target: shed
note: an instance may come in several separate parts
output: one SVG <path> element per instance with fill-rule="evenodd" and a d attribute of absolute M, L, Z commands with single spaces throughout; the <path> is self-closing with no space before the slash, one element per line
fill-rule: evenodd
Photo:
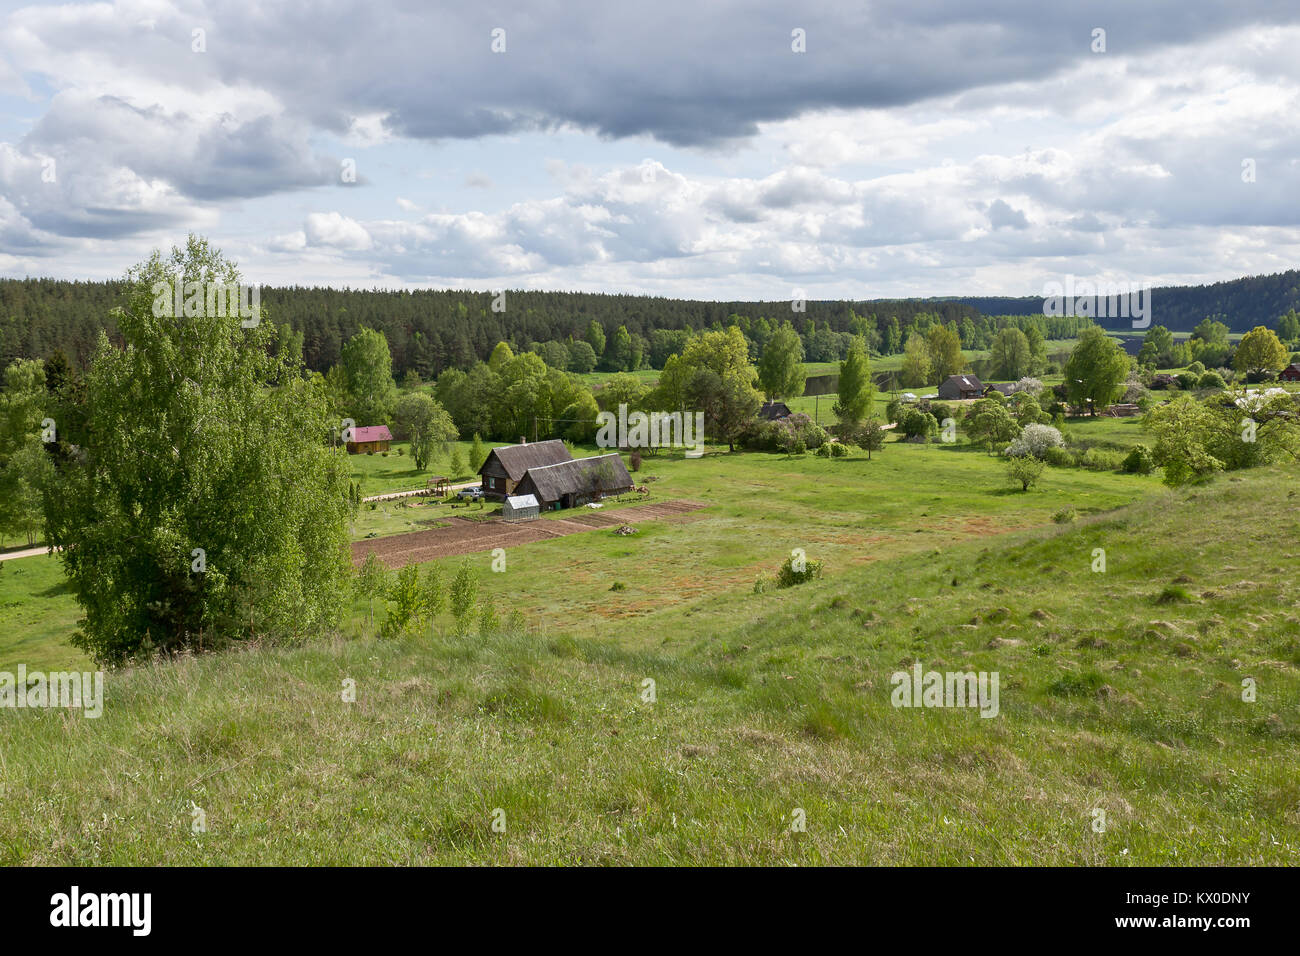
<path fill-rule="evenodd" d="M 502 502 L 508 496 L 514 494 L 519 483 L 530 468 L 572 461 L 573 457 L 562 440 L 555 439 L 538 442 L 504 446 L 492 449 L 478 472 L 482 477 L 482 489 L 486 498 Z"/>
<path fill-rule="evenodd" d="M 346 442 L 346 449 L 349 454 L 368 453 L 387 451 L 393 437 L 388 427 L 382 426 L 356 426 L 351 429 L 351 439 Z"/>
<path fill-rule="evenodd" d="M 502 507 L 502 517 L 508 521 L 527 520 L 539 517 L 540 507 L 537 499 L 533 494 L 507 496 Z"/>

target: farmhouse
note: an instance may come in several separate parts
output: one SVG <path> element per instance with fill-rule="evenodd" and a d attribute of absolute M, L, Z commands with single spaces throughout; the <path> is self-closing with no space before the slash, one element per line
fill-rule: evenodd
<path fill-rule="evenodd" d="M 791 411 L 785 403 L 779 402 L 764 402 L 761 407 L 758 413 L 758 417 L 762 420 L 770 421 L 779 420 L 787 418 L 791 415 Z"/>
<path fill-rule="evenodd" d="M 973 375 L 952 375 L 938 387 L 938 398 L 945 400 L 960 400 L 980 398 L 984 392 L 984 387 L 978 378 Z"/>
<path fill-rule="evenodd" d="M 572 459 L 554 464 L 530 467 L 514 489 L 517 496 L 530 495 L 536 498 L 541 510 L 555 510 L 574 507 L 603 496 L 627 492 L 635 486 L 619 454 L 612 453 L 583 459 Z"/>
<path fill-rule="evenodd" d="M 1300 364 L 1293 363 L 1279 373 L 1279 380 L 1291 382 L 1300 381 Z"/>
<path fill-rule="evenodd" d="M 516 488 L 530 468 L 573 461 L 572 456 L 561 440 L 552 440 L 499 447 L 492 450 L 478 472 L 482 477 L 482 488 L 485 498 L 503 502 L 506 497 L 515 494 Z"/>
<path fill-rule="evenodd" d="M 369 453 L 387 451 L 393 436 L 387 426 L 364 426 L 351 428 L 351 440 L 346 442 L 346 449 L 349 454 Z"/>

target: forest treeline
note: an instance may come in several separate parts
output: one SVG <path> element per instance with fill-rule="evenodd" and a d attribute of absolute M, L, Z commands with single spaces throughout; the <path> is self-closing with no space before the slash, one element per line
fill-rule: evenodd
<path fill-rule="evenodd" d="M 1278 317 L 1293 309 L 1300 309 L 1300 270 L 1290 270 L 1269 275 L 1251 276 L 1200 286 L 1176 286 L 1154 287 L 1151 292 L 1153 322 L 1175 332 L 1190 332 L 1206 317 L 1225 323 L 1231 332 L 1244 333 L 1259 325 L 1272 326 Z M 983 314 L 1014 315 L 1030 315 L 1042 312 L 1043 298 L 1037 297 L 957 297 L 941 301 L 963 304 Z M 1096 321 L 1104 327 L 1119 330 L 1131 329 L 1129 319 L 1101 317 Z"/>
<path fill-rule="evenodd" d="M 910 331 L 924 332 L 937 322 L 956 327 L 964 348 L 985 349 L 1006 322 L 962 303 L 923 300 L 809 301 L 797 312 L 789 302 L 717 302 L 641 296 L 561 292 L 507 291 L 494 311 L 495 294 L 437 290 L 360 290 L 313 287 L 261 287 L 261 306 L 270 320 L 301 335 L 303 360 L 310 369 L 323 372 L 340 363 L 343 345 L 364 327 L 382 331 L 390 346 L 394 371 L 400 376 L 412 371 L 429 380 L 449 368 L 466 369 L 487 358 L 497 343 L 505 340 L 517 351 L 528 351 L 543 343 L 570 343 L 602 337 L 620 347 L 595 353 L 595 369 L 661 368 L 669 355 L 679 352 L 688 333 L 739 325 L 757 354 L 782 321 L 790 321 L 802 339 L 806 362 L 842 361 L 855 335 L 863 335 L 872 350 L 882 355 L 902 352 Z M 112 310 L 123 303 L 124 282 L 91 282 L 44 279 L 0 279 L 0 368 L 18 359 L 48 358 L 60 350 L 75 368 L 86 367 L 101 329 L 117 339 Z M 1037 324 L 1047 338 L 1073 338 L 1084 320 L 1038 316 L 1012 320 L 1015 325 Z M 583 372 L 584 355 L 579 349 L 570 370 Z"/>

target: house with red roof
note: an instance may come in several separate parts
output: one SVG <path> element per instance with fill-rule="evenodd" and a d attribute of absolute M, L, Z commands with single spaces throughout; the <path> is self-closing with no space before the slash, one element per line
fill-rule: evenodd
<path fill-rule="evenodd" d="M 361 426 L 352 428 L 350 438 L 346 443 L 347 453 L 352 454 L 382 452 L 388 450 L 393 437 L 388 427 L 382 426 Z"/>

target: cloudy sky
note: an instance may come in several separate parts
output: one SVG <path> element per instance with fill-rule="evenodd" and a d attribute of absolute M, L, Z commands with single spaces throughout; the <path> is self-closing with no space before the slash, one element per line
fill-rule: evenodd
<path fill-rule="evenodd" d="M 715 299 L 850 298 L 903 295 L 1032 294 L 1063 275 L 1160 284 L 1210 281 L 1300 266 L 1300 4 L 1290 0 L 1109 0 L 1056 4 L 1035 0 L 869 0 L 780 4 L 721 0 L 462 2 L 443 0 L 293 3 L 132 1 L 0 6 L 0 275 L 106 278 L 197 230 L 240 261 L 250 282 L 376 286 L 577 289 Z"/>

